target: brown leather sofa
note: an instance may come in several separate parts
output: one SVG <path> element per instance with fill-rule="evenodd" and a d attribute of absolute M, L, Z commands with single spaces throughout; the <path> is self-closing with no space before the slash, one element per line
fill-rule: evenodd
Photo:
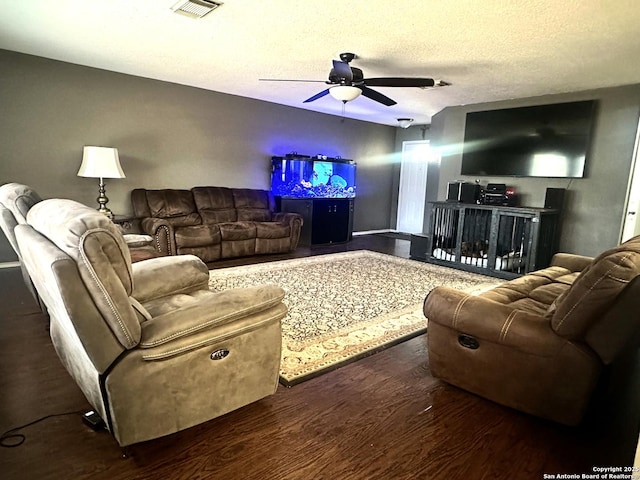
<path fill-rule="evenodd" d="M 292 213 L 275 213 L 275 205 L 271 193 L 264 190 L 203 186 L 186 190 L 166 189 L 160 190 L 134 189 L 131 194 L 134 215 L 141 219 L 140 223 L 144 232 L 154 237 L 157 249 L 166 255 L 193 254 L 208 262 L 226 258 L 264 254 L 291 252 L 297 247 L 303 217 Z"/>
<path fill-rule="evenodd" d="M 433 375 L 451 384 L 512 408 L 568 425 L 578 424 L 584 416 L 602 370 L 627 348 L 637 345 L 640 328 L 640 235 L 594 258 L 568 254 L 555 254 L 550 267 L 526 275 L 478 295 L 474 295 L 444 287 L 437 287 L 427 295 L 423 312 L 428 319 L 428 342 L 430 367 Z"/>

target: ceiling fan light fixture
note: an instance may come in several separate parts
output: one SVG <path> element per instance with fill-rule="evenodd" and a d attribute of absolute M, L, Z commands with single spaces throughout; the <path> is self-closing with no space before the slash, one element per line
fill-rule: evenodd
<path fill-rule="evenodd" d="M 181 0 L 170 8 L 176 13 L 182 14 L 194 18 L 201 18 L 220 6 L 223 4 L 221 3 L 209 0 Z"/>
<path fill-rule="evenodd" d="M 398 118 L 397 120 L 401 128 L 408 128 L 413 123 L 414 119 L 412 118 Z"/>
<path fill-rule="evenodd" d="M 332 97 L 345 103 L 353 100 L 360 96 L 363 90 L 353 86 L 343 85 L 337 85 L 329 88 L 329 93 Z"/>

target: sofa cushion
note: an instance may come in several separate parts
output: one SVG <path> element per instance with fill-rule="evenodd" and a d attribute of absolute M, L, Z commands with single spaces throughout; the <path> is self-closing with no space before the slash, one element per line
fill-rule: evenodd
<path fill-rule="evenodd" d="M 503 304 L 537 315 L 544 315 L 557 297 L 569 289 L 573 280 L 577 277 L 562 267 L 549 267 L 512 280 L 481 294 L 485 298 Z"/>
<path fill-rule="evenodd" d="M 288 225 L 272 222 L 255 222 L 256 230 L 256 234 L 257 238 L 265 239 L 269 239 L 286 238 L 290 237 L 291 227 Z"/>
<path fill-rule="evenodd" d="M 221 243 L 221 235 L 218 225 L 197 225 L 180 228 L 175 231 L 175 236 L 176 246 L 178 249 L 188 247 L 200 247 L 208 245 L 217 244 Z"/>
<path fill-rule="evenodd" d="M 238 221 L 253 222 L 267 222 L 271 220 L 271 211 L 264 209 L 237 209 L 237 217 Z"/>
<path fill-rule="evenodd" d="M 188 190 L 182 190 L 164 189 L 162 190 L 146 190 L 146 195 L 149 208 L 152 217 L 164 218 L 183 217 L 196 212 L 196 207 L 194 202 L 192 193 Z"/>
<path fill-rule="evenodd" d="M 560 335 L 570 338 L 579 338 L 592 324 L 614 301 L 616 297 L 632 279 L 640 273 L 640 236 L 635 238 L 601 254 L 576 278 L 572 287 L 560 296 L 550 308 L 549 312 L 552 316 L 552 327 Z"/>
<path fill-rule="evenodd" d="M 271 221 L 272 211 L 274 210 L 269 192 L 265 190 L 243 189 L 232 189 L 234 204 L 238 214 L 237 221 Z"/>
<path fill-rule="evenodd" d="M 221 259 L 221 246 L 220 242 L 215 244 L 212 244 L 194 247 L 178 247 L 177 250 L 178 255 L 194 255 L 198 257 L 205 262 L 212 262 Z"/>
<path fill-rule="evenodd" d="M 205 210 L 201 210 L 201 215 L 203 223 L 210 224 L 216 224 L 221 223 L 234 222 L 238 220 L 237 215 L 237 210 L 233 208 L 231 209 Z"/>
<path fill-rule="evenodd" d="M 232 222 L 238 220 L 231 188 L 221 187 L 193 187 L 192 191 L 196 207 L 202 218 L 204 223 L 215 224 L 215 223 Z"/>
<path fill-rule="evenodd" d="M 216 225 L 220 228 L 221 239 L 225 241 L 248 240 L 256 238 L 256 227 L 255 223 L 249 222 L 235 222 L 233 223 L 223 223 Z"/>

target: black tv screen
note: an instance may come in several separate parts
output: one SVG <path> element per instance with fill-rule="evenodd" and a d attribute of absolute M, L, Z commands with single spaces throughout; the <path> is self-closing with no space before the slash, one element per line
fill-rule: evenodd
<path fill-rule="evenodd" d="M 477 176 L 506 176 L 580 178 L 584 176 L 586 159 L 588 155 L 592 128 L 595 118 L 596 100 L 583 101 L 467 113 L 463 149 L 461 174 Z"/>

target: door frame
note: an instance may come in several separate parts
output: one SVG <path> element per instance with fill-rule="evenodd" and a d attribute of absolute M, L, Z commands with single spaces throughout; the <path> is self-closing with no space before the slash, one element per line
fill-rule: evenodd
<path fill-rule="evenodd" d="M 408 172 L 405 161 L 408 158 L 404 156 L 408 146 L 417 145 L 426 145 L 430 147 L 430 140 L 423 140 L 402 141 L 402 150 L 400 170 L 400 176 L 398 190 L 398 198 L 396 216 L 396 227 L 395 231 L 401 232 L 400 225 L 400 215 L 402 211 L 403 200 L 405 203 L 408 194 L 405 188 L 403 193 L 403 179 L 408 175 L 410 175 L 414 172 Z M 423 180 L 423 187 L 421 193 L 421 198 L 419 202 L 420 208 L 420 218 L 424 219 L 424 209 L 426 194 L 427 177 L 428 171 L 429 155 L 424 160 L 424 171 L 422 176 Z M 406 233 L 422 233 L 420 232 L 403 232 Z M 421 227 L 422 232 L 424 229 L 424 223 Z"/>
<path fill-rule="evenodd" d="M 625 205 L 620 234 L 620 243 L 640 234 L 640 139 L 640 117 L 639 117 L 631 165 Z"/>

